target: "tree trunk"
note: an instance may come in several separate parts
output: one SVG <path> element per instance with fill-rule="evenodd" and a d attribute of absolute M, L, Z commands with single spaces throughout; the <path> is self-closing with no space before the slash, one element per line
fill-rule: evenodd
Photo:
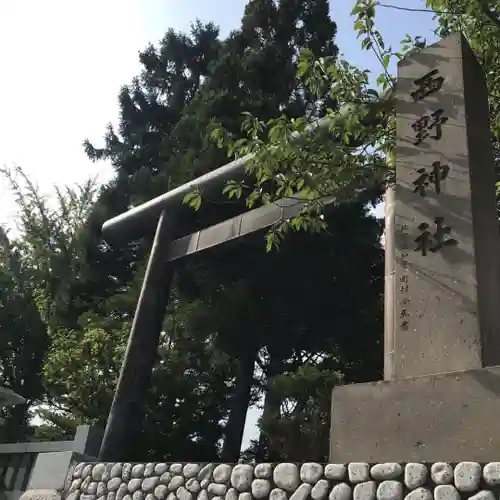
<path fill-rule="evenodd" d="M 239 358 L 234 393 L 231 399 L 229 418 L 225 430 L 225 437 L 220 459 L 227 462 L 237 462 L 240 456 L 243 435 L 245 426 L 246 416 L 250 400 L 251 391 L 254 381 L 254 370 L 255 354 L 252 353 L 240 359 Z"/>
<path fill-rule="evenodd" d="M 269 390 L 269 382 L 265 396 L 263 413 L 262 416 L 262 421 L 269 420 L 274 415 L 279 415 L 281 400 L 278 395 Z M 255 457 L 256 461 L 264 461 L 268 459 L 268 455 L 271 451 L 269 448 L 269 441 L 266 434 L 261 428 L 259 437 L 259 441 Z M 279 355 L 271 353 L 270 362 L 267 370 L 267 382 L 273 377 L 282 373 L 284 368 L 282 360 Z"/>

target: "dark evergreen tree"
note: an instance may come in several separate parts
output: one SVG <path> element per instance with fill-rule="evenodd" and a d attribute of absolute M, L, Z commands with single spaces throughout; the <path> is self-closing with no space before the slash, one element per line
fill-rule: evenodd
<path fill-rule="evenodd" d="M 179 373 L 159 359 L 154 371 L 144 434 L 151 437 L 161 426 L 163 439 L 145 439 L 145 447 L 157 457 L 169 456 L 175 442 L 176 457 L 184 456 L 196 440 L 208 455 L 217 451 L 221 421 L 224 425 L 224 445 L 219 456 L 226 460 L 238 459 L 247 409 L 260 385 L 254 378 L 254 366 L 264 352 L 269 353 L 261 368 L 274 376 L 291 367 L 296 370 L 300 360 L 309 353 L 338 352 L 338 364 L 348 377 L 374 371 L 371 348 L 365 354 L 353 353 L 353 345 L 369 336 L 373 346 L 378 343 L 381 287 L 379 225 L 358 206 L 337 210 L 331 217 L 340 227 L 330 235 L 294 235 L 278 254 L 265 252 L 262 235 L 255 235 L 234 249 L 218 248 L 181 265 L 176 278 L 177 309 L 187 315 L 184 328 L 175 340 L 175 346 L 185 346 Z M 111 159 L 117 177 L 103 189 L 86 228 L 88 271 L 79 292 L 87 307 L 99 315 L 112 315 L 128 322 L 134 308 L 123 310 L 123 296 L 132 305 L 142 272 L 153 228 L 142 228 L 147 238 L 127 244 L 101 241 L 98 229 L 104 220 L 226 162 L 228 157 L 208 139 L 214 123 L 220 123 L 237 136 L 241 133 L 242 111 L 250 111 L 264 121 L 284 113 L 291 117 L 323 111 L 295 76 L 300 47 L 307 46 L 318 56 L 336 56 L 335 24 L 329 17 L 327 0 L 253 0 L 247 4 L 241 27 L 222 42 L 214 25 L 196 24 L 189 36 L 169 31 L 158 47 L 150 47 L 139 56 L 144 67 L 140 75 L 120 92 L 120 123 L 117 130 L 109 128 L 101 150 L 86 142 L 86 151 L 92 159 Z M 186 208 L 181 214 L 185 232 L 225 219 L 245 209 L 241 201 L 223 204 L 217 195 L 205 201 L 198 213 Z M 197 386 L 184 383 L 187 373 L 206 381 L 207 406 L 198 419 L 190 419 L 194 409 L 187 394 Z M 219 364 L 191 367 L 206 338 L 214 342 L 207 356 L 225 359 L 224 367 Z M 232 394 L 215 398 L 222 379 Z M 99 409 L 100 422 L 107 414 L 110 394 Z M 360 271 L 356 278 L 347 279 L 346 270 Z M 366 289 L 354 289 L 352 283 L 366 282 Z M 186 441 L 184 449 L 180 436 L 200 436 Z M 176 359 L 177 348 L 171 346 L 170 354 Z M 206 428 L 206 417 L 213 425 Z"/>
<path fill-rule="evenodd" d="M 43 359 L 48 345 L 47 329 L 42 319 L 36 304 L 36 290 L 34 286 L 32 270 L 27 269 L 23 261 L 21 250 L 14 242 L 10 241 L 5 231 L 0 226 L 0 384 L 10 389 L 25 398 L 25 403 L 2 409 L 0 416 L 5 419 L 0 438 L 6 442 L 15 442 L 27 439 L 31 433 L 29 427 L 30 414 L 29 410 L 32 405 L 43 401 L 45 392 L 42 382 Z"/>

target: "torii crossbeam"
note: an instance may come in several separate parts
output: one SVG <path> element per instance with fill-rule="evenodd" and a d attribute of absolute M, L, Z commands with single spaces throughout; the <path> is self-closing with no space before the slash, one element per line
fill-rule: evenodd
<path fill-rule="evenodd" d="M 157 226 L 127 346 L 100 450 L 99 460 L 110 462 L 130 459 L 129 453 L 142 428 L 143 410 L 145 395 L 149 382 L 157 350 L 159 338 L 169 298 L 175 261 L 203 250 L 217 246 L 271 226 L 300 213 L 307 203 L 298 199 L 283 199 L 247 212 L 205 229 L 173 240 L 173 227 L 175 223 L 171 210 L 182 203 L 186 194 L 196 187 L 202 189 L 205 194 L 221 188 L 227 181 L 245 177 L 245 165 L 254 155 L 248 155 L 221 167 L 105 222 L 102 229 L 104 237 L 120 235 L 130 238 L 132 233 L 137 235 L 146 223 L 157 220 Z M 305 132 L 326 128 L 332 124 L 332 119 L 320 119 Z M 347 108 L 336 117 L 341 120 L 353 110 Z M 293 139 L 300 137 L 296 134 Z"/>

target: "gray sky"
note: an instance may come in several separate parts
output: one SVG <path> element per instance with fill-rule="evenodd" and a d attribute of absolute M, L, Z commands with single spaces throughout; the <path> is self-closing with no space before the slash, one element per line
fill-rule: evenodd
<path fill-rule="evenodd" d="M 0 165 L 19 164 L 44 191 L 49 192 L 54 184 L 63 185 L 83 181 L 94 175 L 104 182 L 112 174 L 108 164 L 89 162 L 81 146 L 85 137 L 99 143 L 108 122 L 115 122 L 118 115 L 117 97 L 120 87 L 129 82 L 140 70 L 137 54 L 149 43 L 158 41 L 167 29 L 187 30 L 194 20 L 212 21 L 220 26 L 222 37 L 239 25 L 246 0 L 88 0 L 81 2 L 62 0 L 17 0 L 0 2 L 0 94 L 2 98 L 0 118 Z M 434 16 L 427 12 L 411 12 L 381 7 L 377 11 L 378 25 L 388 45 L 399 48 L 399 42 L 407 33 L 424 36 L 433 41 Z M 379 64 L 371 52 L 361 51 L 353 29 L 350 14 L 356 0 L 331 0 L 331 13 L 338 26 L 337 42 L 346 59 L 353 64 L 372 70 L 376 76 L 380 73 Z M 15 205 L 6 185 L 0 181 L 0 222 L 12 223 Z M 387 0 L 382 3 L 417 9 L 425 9 L 425 0 Z M 255 422 L 259 412 L 251 410 L 245 440 L 255 434 Z"/>

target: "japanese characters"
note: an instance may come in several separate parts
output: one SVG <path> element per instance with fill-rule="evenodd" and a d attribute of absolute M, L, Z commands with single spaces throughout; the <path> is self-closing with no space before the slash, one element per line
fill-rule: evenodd
<path fill-rule="evenodd" d="M 409 315 L 408 306 L 411 301 L 409 294 L 409 289 L 408 285 L 409 279 L 408 254 L 409 246 L 409 226 L 405 223 L 401 225 L 402 242 L 402 246 L 400 255 L 404 272 L 400 278 L 399 287 L 402 305 L 399 316 L 400 326 L 401 330 L 407 331 L 409 327 Z"/>
<path fill-rule="evenodd" d="M 412 127 L 415 132 L 415 137 L 414 144 L 417 145 L 421 144 L 425 139 L 430 138 L 436 140 L 440 140 L 442 136 L 442 127 L 448 119 L 446 116 L 443 116 L 444 110 L 439 109 L 429 115 L 422 116 L 417 121 L 412 124 Z"/>
<path fill-rule="evenodd" d="M 416 91 L 411 92 L 412 99 L 416 102 L 440 90 L 444 82 L 444 77 L 438 75 L 438 69 L 433 69 L 422 77 L 414 81 L 414 84 L 418 87 Z"/>
<path fill-rule="evenodd" d="M 399 293 L 399 300 L 398 317 L 400 331 L 409 331 L 412 317 L 410 286 L 410 268 L 413 262 L 409 254 L 414 251 L 424 258 L 434 255 L 447 247 L 456 246 L 458 242 L 453 235 L 453 230 L 439 212 L 432 217 L 432 221 L 412 223 L 410 219 L 403 221 L 400 225 L 401 242 L 400 261 L 403 268 L 398 281 Z M 422 199 L 429 197 L 439 197 L 444 191 L 447 180 L 452 172 L 450 167 L 445 160 L 432 160 L 425 164 L 425 148 L 420 156 L 422 164 L 413 170 L 414 175 L 411 181 L 412 185 L 411 194 Z M 445 109 L 438 105 L 413 121 L 410 125 L 413 135 L 413 145 L 419 146 L 428 141 L 440 141 L 446 133 L 446 124 L 448 120 Z M 415 103 L 441 90 L 444 80 L 436 68 L 412 82 L 415 90 L 409 92 Z"/>
<path fill-rule="evenodd" d="M 384 370 L 387 381 L 471 369 L 500 363 L 500 310 L 497 299 L 500 295 L 500 236 L 498 230 L 496 186 L 497 176 L 489 114 L 488 88 L 480 65 L 465 38 L 459 32 L 421 50 L 413 52 L 399 62 L 394 96 L 396 133 L 394 146 L 395 182 L 386 199 L 385 266 L 385 349 Z"/>
<path fill-rule="evenodd" d="M 451 228 L 445 225 L 443 217 L 436 217 L 434 221 L 435 223 L 435 228 L 434 232 L 429 231 L 430 225 L 424 222 L 417 227 L 421 234 L 415 239 L 416 246 L 416 250 L 421 252 L 422 256 L 426 256 L 428 251 L 434 252 L 435 253 L 445 246 L 452 246 L 458 243 L 455 239 L 450 236 Z"/>
<path fill-rule="evenodd" d="M 428 252 L 437 252 L 445 246 L 454 245 L 458 243 L 454 238 L 450 236 L 452 230 L 450 226 L 446 225 L 443 217 L 436 217 L 434 222 L 436 226 L 435 231 L 431 231 L 428 223 L 419 224 L 418 229 L 420 233 L 415 240 L 416 246 L 415 250 L 421 252 L 421 256 L 427 256 Z M 433 187 L 436 195 L 440 195 L 443 184 L 450 172 L 450 167 L 435 160 L 430 167 L 420 167 L 415 171 L 418 175 L 413 182 L 414 186 L 413 193 L 425 199 L 429 188 Z M 443 137 L 443 125 L 449 120 L 444 114 L 444 110 L 440 108 L 417 119 L 411 126 L 415 133 L 414 145 L 419 145 L 428 138 L 438 141 Z M 414 81 L 414 85 L 419 88 L 410 94 L 415 102 L 440 90 L 444 82 L 444 78 L 434 69 L 421 78 Z"/>
<path fill-rule="evenodd" d="M 424 167 L 417 169 L 417 173 L 420 174 L 413 182 L 414 187 L 413 193 L 418 193 L 423 199 L 426 195 L 426 190 L 432 185 L 436 193 L 440 195 L 441 189 L 441 184 L 447 177 L 450 169 L 448 165 L 442 165 L 440 161 L 435 161 L 430 169 Z"/>

